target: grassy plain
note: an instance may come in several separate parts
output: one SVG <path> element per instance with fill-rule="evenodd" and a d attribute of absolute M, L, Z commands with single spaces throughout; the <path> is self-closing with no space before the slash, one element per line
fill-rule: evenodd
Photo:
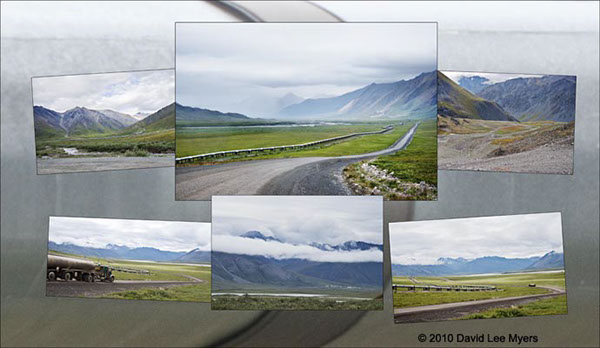
<path fill-rule="evenodd" d="M 180 157 L 222 151 L 298 144 L 310 142 L 358 132 L 378 131 L 386 125 L 382 123 L 367 123 L 365 124 L 351 124 L 308 126 L 278 127 L 262 127 L 258 126 L 248 127 L 206 127 L 202 128 L 180 127 L 176 129 L 176 156 Z"/>
<path fill-rule="evenodd" d="M 499 318 L 546 315 L 567 314 L 567 299 L 566 295 L 561 295 L 553 297 L 542 299 L 524 304 L 525 305 L 512 306 L 509 308 L 496 308 L 468 315 L 458 319 L 476 319 Z"/>
<path fill-rule="evenodd" d="M 381 298 L 375 299 L 357 300 L 342 298 L 327 298 L 321 297 L 317 298 L 297 297 L 254 296 L 245 295 L 241 296 L 226 295 L 212 296 L 211 303 L 211 309 L 216 310 L 383 310 L 383 301 Z"/>
<path fill-rule="evenodd" d="M 36 140 L 36 155 L 39 157 L 45 156 L 56 157 L 79 157 L 76 155 L 68 155 L 61 148 L 76 148 L 81 152 L 94 152 L 109 153 L 102 156 L 119 155 L 146 156 L 152 153 L 173 153 L 175 145 L 174 140 L 175 132 L 172 128 L 148 133 L 118 135 L 120 134 L 91 134 L 86 136 L 70 137 L 58 137 Z"/>
<path fill-rule="evenodd" d="M 550 291 L 538 286 L 552 286 L 565 288 L 565 279 L 564 272 L 556 272 L 554 273 L 528 273 L 493 275 L 471 276 L 425 277 L 418 277 L 410 278 L 393 276 L 393 283 L 408 285 L 430 284 L 442 286 L 455 285 L 493 285 L 502 290 L 496 291 L 422 291 L 400 290 L 393 294 L 394 306 L 396 308 L 459 302 L 508 297 L 549 293 Z M 528 287 L 532 283 L 536 284 L 536 287 Z"/>
<path fill-rule="evenodd" d="M 142 300 L 152 300 L 175 301 L 200 302 L 210 302 L 210 284 L 208 287 L 208 292 L 205 284 L 200 284 L 198 285 L 187 285 L 169 288 L 157 288 L 137 290 L 132 290 L 108 294 L 101 297 L 106 298 L 127 299 Z"/>
<path fill-rule="evenodd" d="M 301 150 L 287 151 L 279 153 L 253 157 L 253 159 L 285 158 L 308 157 L 332 157 L 361 154 L 368 153 L 385 149 L 391 146 L 407 132 L 412 127 L 412 123 L 401 125 L 396 125 L 392 131 L 386 133 L 362 136 L 341 141 L 336 143 L 320 145 L 306 149 Z"/>

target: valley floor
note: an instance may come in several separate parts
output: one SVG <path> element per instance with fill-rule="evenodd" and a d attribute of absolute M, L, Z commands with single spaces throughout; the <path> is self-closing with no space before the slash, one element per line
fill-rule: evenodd
<path fill-rule="evenodd" d="M 170 167 L 174 166 L 174 155 L 156 155 L 144 157 L 121 157 L 117 156 L 105 157 L 76 157 L 70 158 L 66 157 L 60 158 L 37 158 L 37 168 L 38 174 L 55 174 L 75 172 L 103 171 L 114 170 L 136 169 L 149 168 Z"/>
<path fill-rule="evenodd" d="M 465 119 L 459 119 L 440 116 L 438 120 L 438 169 L 516 172 L 558 174 L 572 174 L 573 168 L 574 134 L 574 123 L 563 123 L 546 121 L 540 122 L 522 122 L 488 121 Z"/>
<path fill-rule="evenodd" d="M 379 298 L 375 299 L 360 299 L 341 297 L 312 297 L 264 296 L 244 295 L 240 296 L 232 295 L 213 295 L 211 299 L 211 309 L 214 310 L 383 310 L 383 299 Z"/>
<path fill-rule="evenodd" d="M 457 319 L 471 319 L 537 315 L 544 315 L 567 314 L 564 272 L 531 272 L 525 273 L 469 276 L 429 277 L 393 277 L 393 284 L 414 285 L 412 284 L 445 286 L 468 285 L 494 285 L 498 289 L 493 291 L 425 291 L 399 290 L 393 293 L 395 316 L 395 322 L 400 323 Z"/>

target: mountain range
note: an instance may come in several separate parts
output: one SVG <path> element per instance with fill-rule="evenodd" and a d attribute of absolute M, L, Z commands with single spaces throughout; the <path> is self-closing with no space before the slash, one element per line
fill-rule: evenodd
<path fill-rule="evenodd" d="M 335 97 L 319 98 L 310 98 L 288 106 L 279 111 L 279 117 L 302 120 L 352 119 L 400 118 L 405 117 L 420 118 L 435 117 L 436 103 L 436 71 L 421 74 L 412 79 L 388 83 L 373 83 L 361 88 Z"/>
<path fill-rule="evenodd" d="M 149 247 L 140 247 L 132 248 L 120 245 L 108 244 L 103 248 L 89 247 L 81 246 L 69 243 L 56 243 L 49 240 L 48 249 L 56 251 L 90 257 L 117 259 L 138 260 L 164 262 L 204 263 L 210 261 L 210 252 L 197 249 L 192 250 L 189 252 L 178 252 L 166 251 Z"/>
<path fill-rule="evenodd" d="M 38 105 L 34 106 L 34 122 L 36 138 L 65 137 L 89 134 L 94 133 L 114 133 L 134 129 L 140 131 L 144 131 L 148 128 L 153 130 L 174 128 L 174 117 L 167 112 L 173 109 L 172 104 L 144 118 L 139 120 L 130 115 L 107 109 L 103 110 L 95 110 L 78 106 L 61 113 Z"/>
<path fill-rule="evenodd" d="M 438 71 L 438 78 L 437 82 L 438 90 L 438 114 L 445 116 L 464 118 L 488 120 L 511 121 L 518 121 L 513 117 L 498 104 L 492 101 L 486 100 L 473 94 L 453 81 L 442 73 Z"/>
<path fill-rule="evenodd" d="M 575 117 L 576 76 L 567 76 L 545 75 L 547 76 L 526 78 L 521 77 L 490 85 L 477 93 L 478 96 L 497 103 L 513 116 L 522 121 L 535 121 L 544 120 L 564 122 L 574 121 Z"/>
<path fill-rule="evenodd" d="M 367 289 L 381 288 L 383 266 L 382 262 L 321 262 L 298 258 L 278 259 L 257 255 L 245 255 L 212 251 L 212 273 L 214 289 L 230 289 L 238 287 L 241 283 L 246 287 L 294 288 L 305 287 L 325 287 L 329 286 L 340 287 L 369 288 Z M 383 250 L 383 245 L 357 241 L 350 241 L 335 245 L 314 243 L 306 244 L 327 252 L 338 251 L 350 251 L 375 249 Z M 277 248 L 279 243 L 284 243 L 281 239 L 271 236 L 266 236 L 259 231 L 249 231 L 240 235 L 241 238 L 258 239 L 273 243 L 272 247 Z"/>
<path fill-rule="evenodd" d="M 279 260 L 262 256 L 233 254 L 218 252 L 213 252 L 211 261 L 213 285 L 213 290 L 220 289 L 234 288 L 242 284 L 246 287 L 250 286 L 286 288 L 337 286 L 346 286 L 370 288 L 381 288 L 383 280 L 383 262 L 346 263 L 342 262 L 318 262 L 301 259 L 283 259 Z"/>
<path fill-rule="evenodd" d="M 441 72 L 438 72 L 438 114 L 445 116 L 489 120 L 528 121 L 549 121 L 570 122 L 575 120 L 575 100 L 576 76 L 567 76 L 547 75 L 540 77 L 519 77 L 492 84 L 489 79 L 479 76 L 461 77 L 456 83 Z"/>
<path fill-rule="evenodd" d="M 392 264 L 392 272 L 394 276 L 439 276 L 462 275 L 512 272 L 564 268 L 564 263 L 563 254 L 552 251 L 540 257 L 518 258 L 508 258 L 497 256 L 487 256 L 470 260 L 462 258 L 439 258 L 437 264 L 429 265 L 412 265 Z"/>

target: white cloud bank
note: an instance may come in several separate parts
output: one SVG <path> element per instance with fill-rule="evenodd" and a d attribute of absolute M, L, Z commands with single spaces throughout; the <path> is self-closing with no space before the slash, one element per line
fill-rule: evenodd
<path fill-rule="evenodd" d="M 472 259 L 487 256 L 500 256 L 508 258 L 525 258 L 535 256 L 541 256 L 550 251 L 563 252 L 561 213 L 544 213 L 540 214 L 532 214 L 437 220 L 391 223 L 389 227 L 392 264 L 436 264 L 438 258 L 444 257 Z"/>
<path fill-rule="evenodd" d="M 131 248 L 142 247 L 150 247 L 167 251 L 189 251 L 196 248 L 205 251 L 210 251 L 210 223 L 148 220 L 96 218 L 50 217 L 49 222 L 49 241 L 60 244 L 67 243 L 87 247 L 103 248 L 108 244 L 123 245 Z"/>
<path fill-rule="evenodd" d="M 308 196 L 215 196 L 212 200 L 212 240 L 213 250 L 230 253 L 253 255 L 260 255 L 277 259 L 298 258 L 316 261 L 339 262 L 382 262 L 383 254 L 380 250 L 356 251 L 323 251 L 308 244 L 315 243 L 338 245 L 348 241 L 360 241 L 375 244 L 383 244 L 383 206 L 381 197 L 367 196 L 361 197 Z M 239 236 L 249 231 L 258 231 L 267 236 L 275 237 L 284 243 L 268 242 L 258 239 L 243 238 Z"/>
<path fill-rule="evenodd" d="M 383 252 L 374 248 L 368 250 L 348 251 L 324 251 L 308 245 L 296 245 L 288 243 L 282 243 L 275 241 L 267 241 L 227 235 L 218 235 L 213 237 L 212 241 L 213 245 L 213 251 L 235 254 L 262 256 L 279 260 L 284 259 L 304 259 L 319 262 L 343 262 L 347 263 L 370 262 L 383 262 Z"/>
<path fill-rule="evenodd" d="M 34 105 L 39 105 L 60 112 L 79 106 L 97 110 L 109 109 L 128 114 L 134 114 L 139 112 L 152 113 L 174 102 L 174 73 L 172 69 L 162 70 L 78 75 L 47 77 L 32 78 Z"/>

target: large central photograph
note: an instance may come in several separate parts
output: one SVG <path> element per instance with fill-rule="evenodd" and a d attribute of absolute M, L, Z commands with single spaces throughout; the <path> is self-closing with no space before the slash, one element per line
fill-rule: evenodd
<path fill-rule="evenodd" d="M 437 149 L 436 126 L 437 104 L 437 23 L 396 23 L 176 23 L 176 200 L 210 200 L 212 195 L 380 195 L 389 200 L 437 200 Z"/>

